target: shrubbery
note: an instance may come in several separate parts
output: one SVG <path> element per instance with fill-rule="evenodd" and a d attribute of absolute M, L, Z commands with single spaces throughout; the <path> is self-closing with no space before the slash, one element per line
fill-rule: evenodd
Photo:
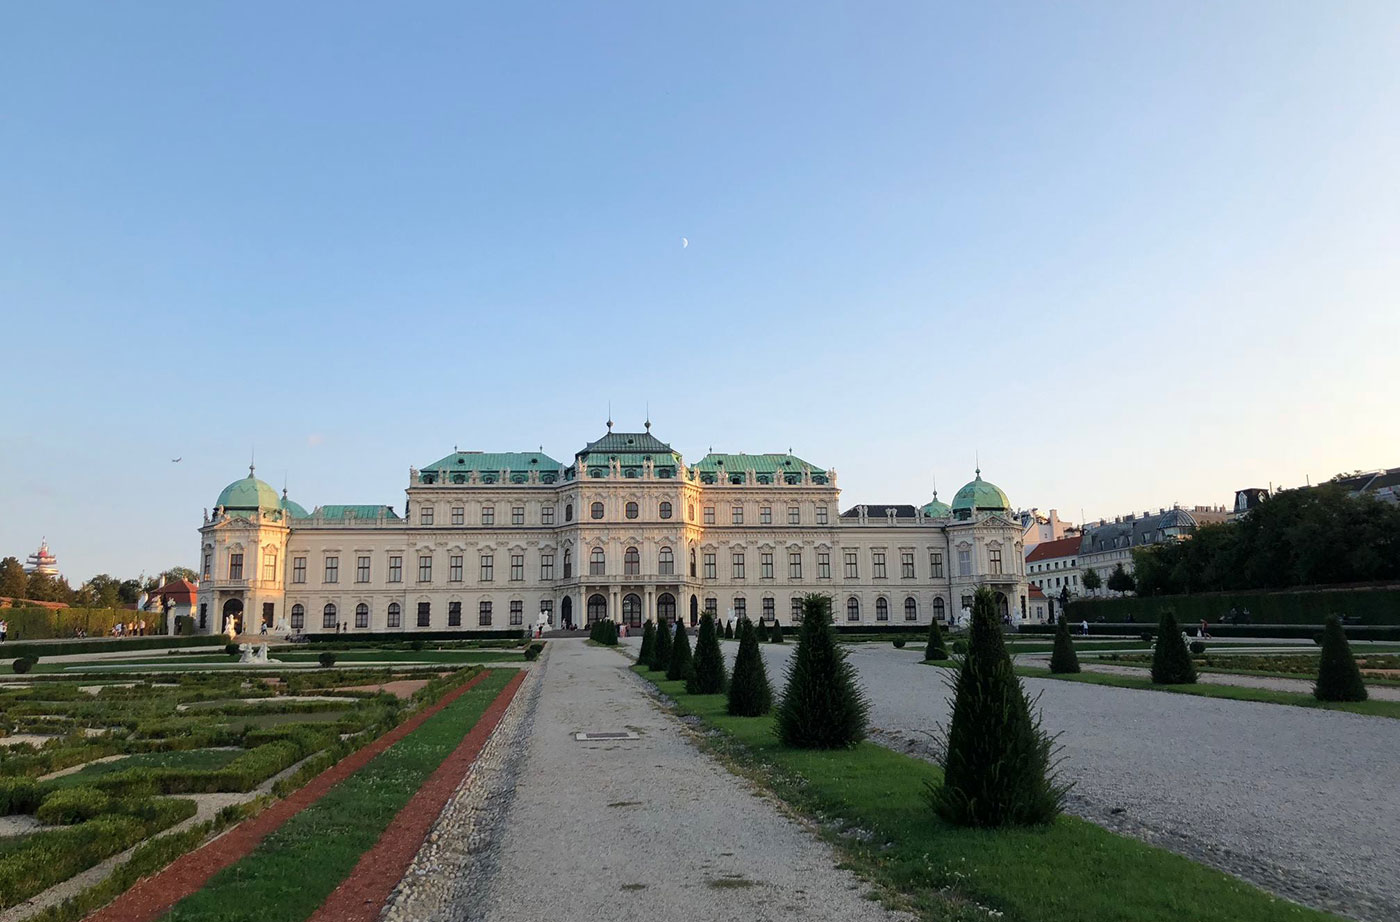
<path fill-rule="evenodd" d="M 656 631 L 655 624 L 649 618 L 645 623 L 639 652 L 637 660 L 640 663 L 645 664 L 650 662 L 653 648 L 655 643 L 656 635 Z"/>
<path fill-rule="evenodd" d="M 1319 701 L 1365 701 L 1368 694 L 1337 615 L 1330 615 L 1324 629 L 1318 676 L 1313 694 Z"/>
<path fill-rule="evenodd" d="M 893 640 L 892 643 L 895 648 L 900 649 L 904 648 L 906 645 L 906 639 L 902 637 L 898 637 Z"/>
<path fill-rule="evenodd" d="M 106 812 L 111 804 L 111 798 L 105 792 L 91 787 L 69 787 L 56 790 L 46 796 L 35 812 L 36 819 L 47 825 L 72 825 L 86 821 Z"/>
<path fill-rule="evenodd" d="M 776 644 L 780 644 L 784 643 L 784 630 L 781 623 L 775 619 L 771 629 L 770 641 Z"/>
<path fill-rule="evenodd" d="M 673 625 L 659 621 L 653 646 L 651 653 L 653 658 L 646 664 L 651 671 L 665 672 L 669 666 L 673 636 Z"/>
<path fill-rule="evenodd" d="M 601 645 L 616 646 L 619 640 L 618 628 L 617 623 L 609 619 L 601 619 L 595 622 L 590 629 L 589 637 L 593 642 Z"/>
<path fill-rule="evenodd" d="M 724 634 L 725 639 L 733 639 L 736 637 L 732 620 L 725 623 Z"/>
<path fill-rule="evenodd" d="M 1052 673 L 1061 674 L 1078 674 L 1081 670 L 1074 647 L 1068 620 L 1062 615 L 1058 620 L 1049 668 Z"/>
<path fill-rule="evenodd" d="M 739 645 L 729 686 L 727 708 L 729 715 L 752 717 L 768 713 L 772 704 L 772 693 L 758 644 L 757 634 L 751 622 L 743 618 L 739 623 Z"/>
<path fill-rule="evenodd" d="M 707 611 L 700 620 L 695 651 L 690 670 L 686 677 L 686 691 L 691 694 L 720 694 L 725 690 L 726 674 L 724 660 L 720 646 L 714 617 Z"/>
<path fill-rule="evenodd" d="M 956 656 L 965 655 L 968 651 L 968 645 L 966 641 L 962 639 L 958 639 L 953 642 L 951 649 L 952 654 Z"/>
<path fill-rule="evenodd" d="M 318 659 L 319 665 L 324 668 L 329 668 L 334 666 L 337 660 L 336 654 L 330 651 L 326 651 L 319 654 Z"/>
<path fill-rule="evenodd" d="M 1184 639 L 1172 611 L 1168 609 L 1163 611 L 1156 635 L 1157 639 L 1151 671 L 1151 679 L 1154 684 L 1191 684 L 1196 682 L 1197 675 Z"/>
<path fill-rule="evenodd" d="M 789 662 L 783 696 L 777 712 L 777 732 L 783 744 L 797 748 L 848 748 L 864 739 L 868 722 L 868 703 L 831 625 L 830 596 L 808 595 L 802 600 L 803 620 L 798 637 L 798 645 Z"/>
<path fill-rule="evenodd" d="M 1191 641 L 1188 648 L 1193 655 L 1200 655 L 1205 653 L 1206 649 L 1206 645 L 1201 641 Z"/>
<path fill-rule="evenodd" d="M 37 662 L 36 658 L 21 656 L 13 661 L 12 666 L 12 671 L 17 674 L 24 674 L 29 672 Z"/>
<path fill-rule="evenodd" d="M 0 781 L 0 815 L 21 814 L 32 813 L 43 800 L 43 792 L 38 783 L 29 777 L 2 777 Z"/>
<path fill-rule="evenodd" d="M 932 662 L 948 660 L 948 652 L 941 627 L 935 619 L 930 625 L 929 634 L 924 654 L 924 660 Z"/>
<path fill-rule="evenodd" d="M 528 661 L 536 661 L 543 650 L 545 645 L 541 642 L 536 642 L 528 645 L 523 652 L 524 659 Z"/>
<path fill-rule="evenodd" d="M 666 679 L 673 681 L 680 680 L 686 678 L 692 664 L 691 650 L 687 634 L 683 622 L 677 621 L 676 632 L 671 644 L 669 660 L 666 669 Z"/>
<path fill-rule="evenodd" d="M 240 655 L 240 649 L 239 644 L 230 642 L 225 644 L 224 649 L 225 654 L 231 657 L 236 657 Z"/>

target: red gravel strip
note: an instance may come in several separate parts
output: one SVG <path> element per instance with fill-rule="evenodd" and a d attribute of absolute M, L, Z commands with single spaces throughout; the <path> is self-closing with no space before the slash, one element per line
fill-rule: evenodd
<path fill-rule="evenodd" d="M 512 678 L 462 741 L 389 824 L 378 842 L 362 856 L 349 876 L 330 895 L 307 922 L 375 922 L 394 888 L 399 884 L 443 809 L 483 749 L 525 677 L 523 670 Z"/>
<path fill-rule="evenodd" d="M 86 922 L 150 922 L 166 912 L 177 902 L 202 888 L 212 876 L 246 856 L 267 836 L 293 816 L 315 803 L 331 789 L 486 678 L 488 673 L 484 671 L 400 724 L 316 776 L 300 789 L 200 848 L 181 857 L 153 876 L 143 879 L 107 906 L 87 917 Z"/>

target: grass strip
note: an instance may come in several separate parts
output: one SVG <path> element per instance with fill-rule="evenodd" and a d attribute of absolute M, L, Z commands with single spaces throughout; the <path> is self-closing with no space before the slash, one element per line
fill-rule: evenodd
<path fill-rule="evenodd" d="M 990 831 L 953 828 L 936 818 L 924 800 L 925 784 L 941 782 L 939 767 L 868 742 L 842 751 L 789 750 L 777 744 L 773 718 L 728 717 L 724 695 L 686 695 L 683 682 L 655 681 L 649 673 L 638 671 L 676 701 L 681 713 L 697 717 L 719 734 L 702 735 L 698 742 L 818 824 L 855 871 L 883 888 L 889 902 L 939 922 L 988 919 L 990 908 L 1005 922 L 1273 922 L 1320 922 L 1338 917 L 1289 903 L 1225 874 L 1067 815 L 1044 827 Z"/>
<path fill-rule="evenodd" d="M 227 922 L 232 919 L 256 919 L 260 922 L 299 922 L 309 917 L 353 868 L 362 853 L 374 845 L 387 825 L 476 722 L 513 675 L 511 670 L 494 670 L 486 679 L 443 709 L 264 839 L 250 854 L 213 876 L 201 890 L 179 902 L 162 918 L 174 922 Z"/>
<path fill-rule="evenodd" d="M 1150 678 L 1090 672 L 1074 674 L 1055 674 L 1046 669 L 1027 667 L 1016 667 L 1016 673 L 1023 677 L 1074 682 L 1213 698 L 1247 701 L 1347 712 L 1369 716 L 1400 718 L 1400 701 L 1371 700 L 1360 702 L 1323 702 L 1308 694 L 1249 687 L 1201 683 L 1185 685 L 1154 685 Z"/>

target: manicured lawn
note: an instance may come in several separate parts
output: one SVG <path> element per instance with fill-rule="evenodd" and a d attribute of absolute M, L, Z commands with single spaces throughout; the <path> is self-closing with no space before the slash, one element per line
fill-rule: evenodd
<path fill-rule="evenodd" d="M 511 670 L 494 670 L 482 681 L 305 810 L 291 818 L 242 860 L 215 875 L 201 891 L 181 901 L 163 918 L 172 922 L 223 922 L 233 919 L 256 919 L 260 922 L 299 922 L 310 916 L 353 868 L 362 853 L 373 846 L 390 821 L 463 738 L 515 672 Z"/>
<path fill-rule="evenodd" d="M 76 772 L 51 780 L 47 785 L 56 788 L 83 786 L 102 776 L 137 768 L 164 768 L 184 770 L 210 770 L 222 768 L 246 751 L 241 749 L 197 749 L 191 750 L 146 753 L 136 754 L 112 761 L 91 764 Z"/>
<path fill-rule="evenodd" d="M 897 894 L 892 899 L 930 920 L 988 919 L 978 905 L 998 911 L 1005 922 L 1271 922 L 1278 920 L 1317 922 L 1339 918 L 1288 903 L 1224 874 L 1073 817 L 1062 817 L 1047 827 L 1001 831 L 961 830 L 936 819 L 923 800 L 925 785 L 941 781 L 938 767 L 867 742 L 845 752 L 786 750 L 777 744 L 772 718 L 732 718 L 725 713 L 724 696 L 687 696 L 682 682 L 656 681 L 654 672 L 638 671 L 677 701 L 682 712 L 695 715 L 723 733 L 703 740 L 736 768 L 830 830 L 834 820 L 865 832 L 853 838 L 829 832 L 856 871 Z"/>

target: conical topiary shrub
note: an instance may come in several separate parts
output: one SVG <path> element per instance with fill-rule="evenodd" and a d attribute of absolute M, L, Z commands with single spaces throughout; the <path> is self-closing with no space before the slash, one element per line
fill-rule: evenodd
<path fill-rule="evenodd" d="M 687 678 L 692 666 L 692 655 L 689 640 L 683 622 L 678 621 L 676 633 L 672 641 L 669 660 L 666 670 L 666 678 L 673 681 Z"/>
<path fill-rule="evenodd" d="M 699 626 L 691 670 L 686 678 L 686 691 L 692 694 L 718 694 L 724 691 L 726 678 L 725 665 L 714 617 L 707 613 L 702 616 Z"/>
<path fill-rule="evenodd" d="M 649 619 L 645 622 L 644 626 L 641 644 L 637 659 L 637 662 L 644 665 L 649 663 L 656 636 L 654 623 Z"/>
<path fill-rule="evenodd" d="M 735 635 L 734 629 L 732 620 L 725 623 L 724 634 L 725 639 L 734 639 Z"/>
<path fill-rule="evenodd" d="M 953 712 L 945 740 L 942 785 L 928 785 L 927 795 L 932 808 L 943 819 L 958 826 L 993 827 L 1048 824 L 1059 812 L 1066 789 L 1052 778 L 1053 740 L 1042 728 L 1015 673 L 1003 641 L 993 593 L 984 587 L 976 592 L 966 652 L 953 679 Z"/>
<path fill-rule="evenodd" d="M 944 661 L 948 659 L 948 651 L 940 624 L 935 620 L 931 624 L 923 660 L 930 662 Z"/>
<path fill-rule="evenodd" d="M 1367 701 L 1368 693 L 1339 619 L 1336 615 L 1329 615 L 1324 626 L 1318 675 L 1314 691 L 1315 698 L 1324 701 Z"/>
<path fill-rule="evenodd" d="M 659 622 L 652 650 L 652 657 L 648 665 L 651 671 L 665 672 L 669 665 L 673 635 L 673 628 L 671 624 L 666 622 Z"/>
<path fill-rule="evenodd" d="M 1195 668 L 1172 609 L 1163 609 L 1157 632 L 1150 678 L 1154 684 L 1194 684 L 1197 679 Z"/>
<path fill-rule="evenodd" d="M 745 619 L 739 622 L 739 645 L 729 686 L 727 708 L 729 715 L 752 717 L 768 714 L 772 704 L 772 693 L 759 647 L 757 634 L 752 623 Z"/>
<path fill-rule="evenodd" d="M 1079 673 L 1081 671 L 1067 619 L 1062 614 L 1058 621 L 1049 668 L 1052 673 L 1063 674 Z"/>
<path fill-rule="evenodd" d="M 781 644 L 785 642 L 783 628 L 780 622 L 776 620 L 773 623 L 770 635 L 770 642 L 777 644 Z"/>
<path fill-rule="evenodd" d="M 865 738 L 868 722 L 868 704 L 831 624 L 831 600 L 828 596 L 810 595 L 802 600 L 803 621 L 798 637 L 798 643 L 788 665 L 783 696 L 777 712 L 777 732 L 782 742 L 791 747 L 828 749 L 850 747 Z"/>

